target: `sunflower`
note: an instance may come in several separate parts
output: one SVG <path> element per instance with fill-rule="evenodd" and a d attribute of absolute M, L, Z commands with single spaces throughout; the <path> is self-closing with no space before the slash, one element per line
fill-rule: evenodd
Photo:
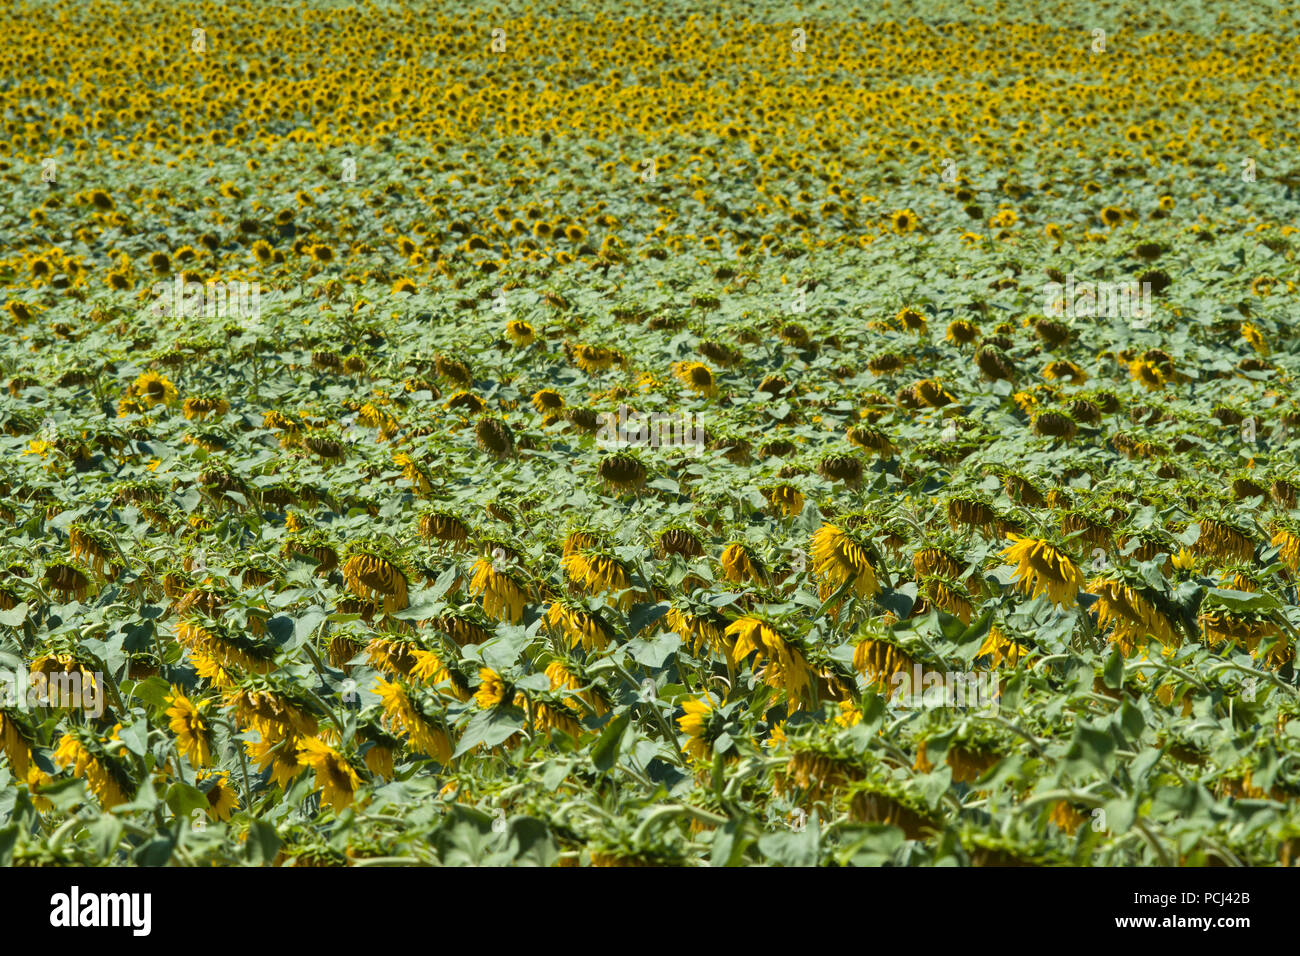
<path fill-rule="evenodd" d="M 733 642 L 728 636 L 724 626 L 725 620 L 715 619 L 706 614 L 695 613 L 692 609 L 671 606 L 664 617 L 666 628 L 681 637 L 685 645 L 695 654 L 717 654 L 725 659 L 729 667 L 734 668 Z"/>
<path fill-rule="evenodd" d="M 196 705 L 177 687 L 173 685 L 171 694 L 164 699 L 169 706 L 166 711 L 170 728 L 176 736 L 179 749 L 195 767 L 206 767 L 211 759 L 211 732 L 204 715 L 211 704 L 205 700 Z"/>
<path fill-rule="evenodd" d="M 323 801 L 328 804 L 338 813 L 353 803 L 362 782 L 360 777 L 344 756 L 323 740 L 316 737 L 308 737 L 298 742 L 298 762 L 314 771 L 315 788 L 321 795 Z"/>
<path fill-rule="evenodd" d="M 710 397 L 717 395 L 718 389 L 713 372 L 704 364 L 697 362 L 678 362 L 673 365 L 672 370 L 674 376 L 690 389 L 703 396 Z"/>
<path fill-rule="evenodd" d="M 813 690 L 813 675 L 801 651 L 767 622 L 753 617 L 741 617 L 726 628 L 725 635 L 734 640 L 734 657 L 739 662 L 753 652 L 756 662 L 762 664 L 762 679 L 771 686 L 782 689 L 786 692 L 788 702 L 794 707 Z"/>
<path fill-rule="evenodd" d="M 506 335 L 515 346 L 522 348 L 533 344 L 536 338 L 534 328 L 527 322 L 516 319 L 507 322 L 505 329 Z"/>
<path fill-rule="evenodd" d="M 712 696 L 706 694 L 705 697 L 688 700 L 682 703 L 683 715 L 677 719 L 679 728 L 689 739 L 684 750 L 693 759 L 704 761 L 709 759 L 712 753 L 712 749 L 708 734 L 715 708 Z"/>
<path fill-rule="evenodd" d="M 155 372 L 147 372 L 140 375 L 128 389 L 128 395 L 133 398 L 146 410 L 151 409 L 158 405 L 170 406 L 178 399 L 177 388 L 165 377 Z"/>
<path fill-rule="evenodd" d="M 639 489 L 644 483 L 647 475 L 646 466 L 630 452 L 616 452 L 600 460 L 597 471 L 600 478 L 613 488 L 622 491 L 631 491 Z"/>
<path fill-rule="evenodd" d="M 384 609 L 390 613 L 408 607 L 407 589 L 408 585 L 406 574 L 390 557 L 358 549 L 343 565 L 344 578 L 350 589 L 361 599 L 371 601 L 382 601 Z"/>
<path fill-rule="evenodd" d="M 1267 616 L 1250 612 L 1234 612 L 1219 608 L 1203 608 L 1198 616 L 1197 622 L 1211 647 L 1225 644 L 1230 646 L 1241 645 L 1256 654 L 1262 641 L 1269 641 L 1271 648 L 1267 660 L 1272 667 L 1279 667 L 1292 657 L 1288 640 L 1277 623 Z"/>
<path fill-rule="evenodd" d="M 261 737 L 259 741 L 245 741 L 244 746 L 249 757 L 258 767 L 260 773 L 270 770 L 271 780 L 286 791 L 307 765 L 298 760 L 299 739 L 297 735 L 283 732 L 276 728 L 267 727 L 258 731 Z"/>
<path fill-rule="evenodd" d="M 1199 521 L 1201 533 L 1192 547 L 1194 553 L 1201 556 L 1249 563 L 1254 559 L 1255 545 L 1248 532 L 1231 524 L 1227 521 L 1217 518 L 1203 518 Z"/>
<path fill-rule="evenodd" d="M 10 769 L 13 775 L 20 778 L 27 775 L 31 758 L 31 750 L 27 734 L 12 715 L 0 709 L 0 748 L 8 758 Z"/>
<path fill-rule="evenodd" d="M 1057 360 L 1049 363 L 1044 367 L 1043 372 L 1044 377 L 1050 380 L 1058 380 L 1063 379 L 1068 381 L 1072 384 L 1082 384 L 1088 380 L 1088 374 L 1075 363 L 1064 360 Z"/>
<path fill-rule="evenodd" d="M 1240 330 L 1241 335 L 1259 355 L 1270 355 L 1270 348 L 1267 341 L 1259 328 L 1250 322 L 1242 322 Z"/>
<path fill-rule="evenodd" d="M 1138 358 L 1129 364 L 1129 373 L 1132 380 L 1136 381 L 1146 389 L 1150 391 L 1157 391 L 1163 389 L 1168 379 L 1166 372 L 1157 364 L 1144 358 Z"/>
<path fill-rule="evenodd" d="M 616 364 L 622 364 L 623 356 L 616 351 L 602 346 L 583 344 L 575 347 L 572 354 L 572 360 L 582 371 L 590 375 L 610 368 Z"/>
<path fill-rule="evenodd" d="M 1275 527 L 1270 544 L 1279 548 L 1279 556 L 1293 573 L 1300 571 L 1300 533 L 1291 527 L 1280 524 Z"/>
<path fill-rule="evenodd" d="M 1007 637 L 999 627 L 993 625 L 988 632 L 976 657 L 989 657 L 993 668 L 1000 668 L 1004 663 L 1014 668 L 1020 662 L 1032 656 L 1033 652 L 1017 642 Z"/>
<path fill-rule="evenodd" d="M 895 211 L 890 217 L 890 223 L 895 233 L 902 234 L 907 234 L 913 231 L 919 227 L 919 221 L 914 213 L 909 209 Z"/>
<path fill-rule="evenodd" d="M 616 603 L 622 609 L 629 609 L 636 596 L 632 589 L 632 578 L 629 568 L 617 558 L 597 550 L 581 550 L 571 552 L 561 558 L 561 566 L 567 578 L 593 594 L 610 593 L 621 594 Z"/>
<path fill-rule="evenodd" d="M 1017 565 L 1016 577 L 1023 592 L 1034 597 L 1046 593 L 1052 604 L 1059 606 L 1073 605 L 1077 594 L 1084 582 L 1082 574 L 1067 555 L 1045 541 L 1011 533 L 1007 537 L 1014 543 L 1001 552 L 1010 562 Z"/>
<path fill-rule="evenodd" d="M 207 814 L 210 819 L 218 821 L 228 821 L 234 810 L 238 808 L 239 801 L 235 790 L 229 781 L 229 774 L 223 770 L 219 772 L 203 772 L 197 775 L 196 781 L 206 792 L 208 804 Z"/>
<path fill-rule="evenodd" d="M 531 399 L 531 403 L 538 413 L 549 417 L 558 415 L 564 406 L 564 399 L 559 393 L 552 389 L 541 389 L 534 393 Z"/>
<path fill-rule="evenodd" d="M 865 676 L 881 695 L 890 696 L 898 685 L 897 677 L 907 674 L 909 682 L 919 664 L 902 649 L 887 641 L 870 639 L 858 642 L 854 649 L 853 664 L 854 669 Z"/>
<path fill-rule="evenodd" d="M 414 750 L 435 758 L 444 765 L 450 762 L 453 750 L 449 736 L 442 727 L 428 719 L 413 703 L 407 691 L 400 682 L 389 682 L 380 678 L 373 689 L 381 699 L 385 723 L 397 732 L 405 734 Z"/>
<path fill-rule="evenodd" d="M 911 307 L 903 307 L 895 317 L 895 321 L 904 329 L 919 335 L 924 335 L 927 328 L 927 317 L 918 309 Z"/>
<path fill-rule="evenodd" d="M 740 543 L 732 543 L 725 548 L 720 557 L 720 561 L 724 576 L 730 582 L 740 584 L 746 583 L 761 584 L 766 581 L 766 571 L 762 563 L 748 546 Z"/>
<path fill-rule="evenodd" d="M 500 706 L 511 701 L 513 697 L 512 690 L 500 675 L 492 669 L 484 667 L 479 670 L 479 686 L 474 695 L 475 703 L 481 708 L 486 710 Z"/>
<path fill-rule="evenodd" d="M 849 584 L 854 595 L 860 599 L 876 594 L 880 588 L 875 571 L 868 556 L 868 551 L 859 541 L 836 525 L 825 524 L 813 535 L 811 552 L 813 560 L 813 571 L 822 581 L 819 593 L 823 600 L 840 588 Z"/>
<path fill-rule="evenodd" d="M 508 571 L 497 568 L 489 557 L 480 557 L 474 566 L 470 586 L 471 593 L 482 598 L 484 612 L 492 619 L 517 623 L 522 620 L 524 608 L 528 601 L 528 592 L 525 584 Z"/>
<path fill-rule="evenodd" d="M 440 511 L 422 514 L 418 522 L 418 532 L 426 541 L 435 540 L 451 545 L 457 549 L 465 547 L 469 534 L 469 528 L 460 518 L 448 512 Z"/>
<path fill-rule="evenodd" d="M 1109 638 L 1127 657 L 1149 637 L 1154 637 L 1167 648 L 1174 648 L 1179 643 L 1170 621 L 1141 590 L 1130 586 L 1125 581 L 1114 578 L 1097 578 L 1089 583 L 1087 590 L 1100 598 L 1096 604 L 1099 628 L 1110 631 Z"/>
<path fill-rule="evenodd" d="M 964 345 L 972 343 L 979 335 L 979 327 L 972 322 L 964 319 L 959 319 L 951 322 L 947 327 L 945 339 L 955 345 Z"/>
<path fill-rule="evenodd" d="M 1120 224 L 1124 218 L 1124 212 L 1119 208 L 1112 206 L 1104 206 L 1099 213 L 1099 218 L 1105 226 L 1112 228 Z"/>
<path fill-rule="evenodd" d="M 65 733 L 56 748 L 53 757 L 55 764 L 61 767 L 71 767 L 74 776 L 86 779 L 92 791 L 105 810 L 126 802 L 128 798 L 118 771 L 96 752 L 91 750 L 75 733 Z"/>
<path fill-rule="evenodd" d="M 613 632 L 600 616 L 578 605 L 563 601 L 555 601 L 549 608 L 546 617 L 547 625 L 567 640 L 571 648 L 581 647 L 590 653 L 602 651 L 608 646 L 613 636 Z"/>
<path fill-rule="evenodd" d="M 802 513 L 804 508 L 804 496 L 797 488 L 788 484 L 780 484 L 763 490 L 763 493 L 773 508 L 788 517 L 796 516 Z"/>

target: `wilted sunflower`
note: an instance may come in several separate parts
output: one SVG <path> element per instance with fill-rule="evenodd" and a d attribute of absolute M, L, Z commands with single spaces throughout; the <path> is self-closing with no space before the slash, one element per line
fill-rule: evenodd
<path fill-rule="evenodd" d="M 767 579 L 766 569 L 761 561 L 748 546 L 741 543 L 732 543 L 725 548 L 720 557 L 724 578 L 733 583 L 763 584 Z"/>
<path fill-rule="evenodd" d="M 177 738 L 178 749 L 197 767 L 207 766 L 211 758 L 211 731 L 203 716 L 211 704 L 202 700 L 197 706 L 174 685 L 171 694 L 164 699 L 169 706 L 166 711 L 170 728 Z"/>
<path fill-rule="evenodd" d="M 1210 607 L 1201 609 L 1197 622 L 1208 643 L 1213 646 L 1224 644 L 1244 646 L 1253 653 L 1257 652 L 1262 641 L 1269 641 L 1272 646 L 1267 660 L 1271 666 L 1278 667 L 1291 658 L 1291 648 L 1279 625 L 1270 617 L 1253 612 L 1231 611 L 1222 608 Z"/>
<path fill-rule="evenodd" d="M 459 549 L 465 547 L 469 534 L 469 528 L 460 518 L 448 512 L 440 511 L 422 514 L 418 523 L 419 534 L 426 540 L 435 540 L 450 544 Z"/>
<path fill-rule="evenodd" d="M 552 603 L 546 615 L 547 625 L 565 638 L 571 648 L 581 647 L 590 653 L 602 651 L 608 646 L 614 636 L 612 630 L 599 615 L 580 605 L 570 602 L 561 600 Z"/>
<path fill-rule="evenodd" d="M 407 591 L 408 585 L 406 573 L 393 557 L 359 548 L 345 562 L 343 568 L 344 577 L 350 589 L 361 599 L 382 602 L 385 610 L 391 612 L 403 609 L 407 606 Z"/>
<path fill-rule="evenodd" d="M 627 609 L 635 599 L 636 592 L 632 591 L 632 579 L 630 569 L 615 556 L 594 549 L 573 551 L 561 558 L 561 566 L 566 576 L 591 594 L 613 593 L 620 594 L 617 603 L 620 608 Z"/>
<path fill-rule="evenodd" d="M 1096 578 L 1088 584 L 1088 591 L 1099 597 L 1096 607 L 1100 629 L 1110 629 L 1109 639 L 1127 656 L 1143 645 L 1148 637 L 1154 637 L 1167 648 L 1174 648 L 1179 642 L 1171 622 L 1142 591 L 1117 578 Z"/>
<path fill-rule="evenodd" d="M 626 491 L 639 489 L 646 479 L 646 466 L 630 452 L 616 452 L 602 459 L 597 470 L 601 479 L 614 488 Z"/>
<path fill-rule="evenodd" d="M 1201 518 L 1198 522 L 1200 526 L 1200 535 L 1192 546 L 1193 552 L 1199 555 L 1227 560 L 1250 562 L 1254 557 L 1255 545 L 1248 531 L 1234 526 L 1224 519 L 1216 518 Z"/>
<path fill-rule="evenodd" d="M 825 524 L 813 534 L 812 542 L 813 571 L 823 581 L 818 591 L 824 600 L 837 590 L 847 584 L 851 584 L 851 589 L 856 598 L 870 597 L 880 590 L 875 570 L 870 561 L 868 549 L 849 533 L 835 525 Z"/>
<path fill-rule="evenodd" d="M 920 335 L 924 335 L 927 329 L 927 318 L 924 313 L 914 307 L 904 307 L 895 315 L 895 320 L 904 330 Z"/>
<path fill-rule="evenodd" d="M 690 699 L 682 703 L 683 715 L 677 719 L 679 728 L 689 738 L 684 751 L 694 759 L 704 761 L 710 759 L 712 752 L 712 742 L 709 738 L 709 730 L 715 710 L 714 702 L 711 695 L 706 694 L 703 698 Z"/>
<path fill-rule="evenodd" d="M 1016 577 L 1022 591 L 1034 597 L 1046 593 L 1052 604 L 1059 606 L 1074 605 L 1077 594 L 1084 582 L 1082 573 L 1067 555 L 1045 541 L 1016 534 L 1008 534 L 1013 544 L 1001 552 L 1010 562 L 1017 565 Z"/>
<path fill-rule="evenodd" d="M 687 387 L 699 394 L 708 397 L 716 396 L 719 392 L 713 372 L 704 364 L 697 362 L 678 362 L 673 365 L 672 372 Z"/>
<path fill-rule="evenodd" d="M 361 787 L 361 778 L 344 755 L 324 741 L 316 737 L 308 737 L 298 742 L 297 761 L 313 770 L 315 775 L 315 788 L 321 795 L 322 800 L 333 808 L 336 813 L 341 812 L 354 802 L 357 790 Z"/>
<path fill-rule="evenodd" d="M 104 809 L 109 810 L 118 805 L 127 802 L 130 787 L 125 776 L 110 759 L 102 754 L 96 745 L 94 749 L 78 735 L 81 731 L 70 731 L 62 736 L 53 754 L 54 763 L 60 767 L 71 768 L 74 776 L 86 779 L 92 791 Z"/>
<path fill-rule="evenodd" d="M 476 440 L 480 448 L 499 458 L 509 456 L 514 450 L 515 444 L 513 432 L 504 420 L 494 417 L 485 416 L 479 419 L 475 427 Z"/>
<path fill-rule="evenodd" d="M 854 648 L 853 668 L 865 676 L 881 695 L 888 697 L 901 688 L 896 678 L 905 675 L 910 679 L 918 665 L 912 657 L 900 648 L 885 640 L 868 639 L 860 641 Z"/>
<path fill-rule="evenodd" d="M 808 695 L 813 686 L 813 675 L 801 651 L 770 624 L 755 617 L 742 617 L 726 628 L 725 635 L 734 640 L 733 652 L 736 661 L 742 661 L 751 653 L 755 654 L 755 661 L 763 665 L 763 680 L 771 686 L 786 690 L 788 702 L 795 706 Z"/>
<path fill-rule="evenodd" d="M 528 589 L 525 583 L 508 570 L 498 565 L 491 557 L 483 556 L 476 561 L 470 583 L 470 592 L 476 596 L 482 595 L 484 612 L 491 618 L 516 624 L 522 620 L 524 608 L 528 601 Z"/>
<path fill-rule="evenodd" d="M 946 340 L 956 345 L 965 345 L 974 342 L 979 336 L 979 327 L 974 323 L 965 319 L 958 319 L 953 321 L 948 325 L 945 336 Z"/>
<path fill-rule="evenodd" d="M 433 757 L 443 764 L 449 763 L 453 752 L 450 738 L 444 728 L 424 715 L 412 701 L 405 687 L 398 681 L 389 682 L 382 679 L 377 680 L 373 691 L 380 697 L 384 714 L 384 723 L 395 731 L 406 736 L 413 750 Z"/>
<path fill-rule="evenodd" d="M 797 516 L 803 512 L 804 504 L 804 497 L 798 489 L 788 484 L 780 484 L 763 490 L 764 497 L 766 497 L 772 507 L 788 517 Z"/>

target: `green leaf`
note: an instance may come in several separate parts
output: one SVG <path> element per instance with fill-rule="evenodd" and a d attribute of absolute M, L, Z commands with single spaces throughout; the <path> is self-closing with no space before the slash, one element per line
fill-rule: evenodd
<path fill-rule="evenodd" d="M 522 721 L 512 709 L 494 708 L 490 710 L 480 712 L 473 717 L 467 726 L 453 755 L 456 757 L 468 752 L 478 745 L 493 747 L 503 742 L 523 729 Z"/>
<path fill-rule="evenodd" d="M 625 712 L 610 720 L 602 731 L 600 736 L 591 749 L 591 758 L 596 768 L 602 771 L 608 771 L 616 761 L 622 739 L 631 719 L 631 712 Z"/>

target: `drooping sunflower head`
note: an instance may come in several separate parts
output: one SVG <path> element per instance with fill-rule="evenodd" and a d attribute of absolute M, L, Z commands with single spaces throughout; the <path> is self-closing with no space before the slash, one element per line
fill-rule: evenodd
<path fill-rule="evenodd" d="M 700 395 L 710 397 L 717 395 L 718 388 L 714 374 L 705 364 L 697 362 L 678 362 L 673 365 L 672 372 L 686 387 Z"/>
<path fill-rule="evenodd" d="M 1021 590 L 1034 597 L 1045 593 L 1052 604 L 1059 606 L 1071 606 L 1084 582 L 1082 573 L 1068 555 L 1045 540 L 1009 533 L 1012 544 L 1002 551 L 1004 558 L 1017 566 L 1016 575 Z"/>
<path fill-rule="evenodd" d="M 390 612 L 403 609 L 407 606 L 408 579 L 404 561 L 395 547 L 379 542 L 352 544 L 345 551 L 346 557 L 343 567 L 344 578 L 353 593 L 364 600 L 382 602 L 385 610 Z"/>

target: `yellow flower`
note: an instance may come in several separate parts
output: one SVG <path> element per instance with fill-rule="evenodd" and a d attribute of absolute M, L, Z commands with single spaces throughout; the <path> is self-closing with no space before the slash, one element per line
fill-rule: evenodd
<path fill-rule="evenodd" d="M 1117 645 L 1125 656 L 1129 655 L 1149 637 L 1154 637 L 1167 648 L 1175 647 L 1178 641 L 1169 620 L 1141 593 L 1119 580 L 1098 578 L 1089 583 L 1088 590 L 1099 597 L 1096 607 L 1100 629 L 1111 628 L 1110 640 Z"/>
<path fill-rule="evenodd" d="M 516 347 L 525 347 L 531 345 L 535 340 L 535 333 L 533 327 L 527 322 L 515 319 L 506 323 L 506 335 Z"/>
<path fill-rule="evenodd" d="M 1263 334 L 1259 328 L 1250 322 L 1243 322 L 1240 329 L 1242 337 L 1246 339 L 1255 351 L 1261 355 L 1268 355 L 1270 352 L 1270 348 Z"/>
<path fill-rule="evenodd" d="M 812 674 L 801 651 L 767 623 L 752 617 L 745 617 L 733 622 L 724 633 L 735 640 L 734 655 L 738 662 L 754 652 L 756 661 L 763 664 L 763 679 L 771 686 L 782 688 L 786 691 L 789 703 L 799 706 L 796 702 L 812 690 Z"/>
<path fill-rule="evenodd" d="M 581 647 L 592 653 L 604 650 L 608 646 L 611 636 L 607 627 L 600 618 L 581 608 L 566 603 L 554 602 L 548 610 L 546 619 L 549 626 L 567 638 L 570 647 Z"/>
<path fill-rule="evenodd" d="M 394 729 L 407 735 L 413 748 L 417 751 L 436 758 L 439 762 L 445 764 L 450 761 L 452 753 L 451 741 L 444 729 L 426 718 L 413 704 L 401 683 L 379 679 L 373 691 L 381 697 L 385 722 Z"/>
<path fill-rule="evenodd" d="M 343 755 L 318 737 L 307 737 L 298 746 L 298 760 L 314 771 L 315 788 L 321 795 L 323 801 L 331 806 L 337 813 L 354 803 L 356 791 L 361 785 L 361 779 Z"/>
<path fill-rule="evenodd" d="M 178 394 L 176 387 L 165 377 L 154 372 L 146 372 L 138 377 L 128 389 L 128 394 L 135 399 L 147 410 L 159 405 L 169 406 L 177 400 Z"/>
<path fill-rule="evenodd" d="M 804 496 L 795 488 L 788 484 L 781 484 L 764 491 L 765 496 L 773 507 L 788 517 L 796 516 L 802 513 L 804 506 Z"/>
<path fill-rule="evenodd" d="M 344 578 L 354 593 L 366 600 L 382 601 L 386 611 L 391 612 L 407 607 L 407 580 L 403 571 L 389 559 L 361 551 L 347 559 L 343 568 Z"/>
<path fill-rule="evenodd" d="M 202 715 L 209 705 L 207 701 L 196 705 L 174 685 L 171 694 L 164 699 L 169 706 L 166 711 L 170 728 L 177 738 L 178 749 L 197 767 L 207 766 L 211 758 L 210 730 Z"/>
<path fill-rule="evenodd" d="M 204 772 L 197 777 L 199 781 L 214 780 L 207 792 L 208 807 L 207 814 L 212 820 L 225 821 L 229 820 L 233 811 L 239 807 L 239 801 L 235 791 L 229 781 L 229 774 L 224 771 L 219 772 Z"/>
<path fill-rule="evenodd" d="M 1017 565 L 1016 576 L 1019 580 L 1020 589 L 1033 597 L 1046 593 L 1053 604 L 1058 606 L 1073 605 L 1078 591 L 1083 586 L 1083 575 L 1068 556 L 1044 541 L 1011 533 L 1007 536 L 1014 543 L 1001 552 L 1010 562 Z"/>
<path fill-rule="evenodd" d="M 522 618 L 528 595 L 522 584 L 506 571 L 497 569 L 488 557 L 480 557 L 476 563 L 470 585 L 470 592 L 475 595 L 482 595 L 484 612 L 493 619 L 518 623 Z"/>
<path fill-rule="evenodd" d="M 286 791 L 306 765 L 298 760 L 299 739 L 296 734 L 282 732 L 279 728 L 266 726 L 258 730 L 262 738 L 258 741 L 245 741 L 244 745 L 249 756 L 258 766 L 259 772 L 263 772 L 270 768 L 272 781 Z"/>
<path fill-rule="evenodd" d="M 705 737 L 714 711 L 712 696 L 707 695 L 703 698 L 688 700 L 681 705 L 685 714 L 677 719 L 679 729 L 690 738 L 685 749 L 688 755 L 698 760 L 707 760 L 711 754 L 711 742 Z"/>
<path fill-rule="evenodd" d="M 732 583 L 747 583 L 762 584 L 767 577 L 762 564 L 744 544 L 732 543 L 722 553 L 720 560 L 725 578 Z"/>
<path fill-rule="evenodd" d="M 823 600 L 850 581 L 853 593 L 857 598 L 870 597 L 879 591 L 879 583 L 866 551 L 856 540 L 837 526 L 828 524 L 823 526 L 813 535 L 812 544 L 813 572 L 824 581 L 818 590 Z"/>
<path fill-rule="evenodd" d="M 480 708 L 489 709 L 500 705 L 507 700 L 509 689 L 504 680 L 493 670 L 489 668 L 481 668 L 479 672 L 480 684 L 474 696 L 475 701 Z"/>
<path fill-rule="evenodd" d="M 698 362 L 678 362 L 673 365 L 673 374 L 689 388 L 699 394 L 706 396 L 715 396 L 718 390 L 713 373 L 706 365 Z"/>

